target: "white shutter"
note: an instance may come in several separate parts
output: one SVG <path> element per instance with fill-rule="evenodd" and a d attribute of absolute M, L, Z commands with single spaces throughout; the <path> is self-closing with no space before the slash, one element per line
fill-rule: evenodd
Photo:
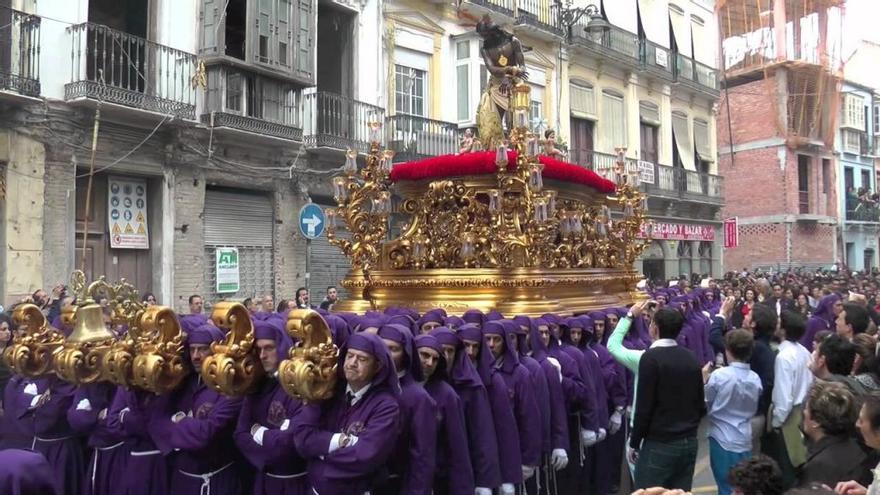
<path fill-rule="evenodd" d="M 602 132 L 605 138 L 605 144 L 606 152 L 613 152 L 614 148 L 627 146 L 627 139 L 624 100 L 622 96 L 607 91 L 603 91 L 602 106 L 602 119 L 600 122 L 600 129 L 604 129 Z"/>
<path fill-rule="evenodd" d="M 672 117 L 673 135 L 676 145 L 683 167 L 688 170 L 696 171 L 694 156 L 694 148 L 691 141 L 690 134 L 690 130 L 688 122 L 688 116 L 680 112 L 673 112 Z"/>
<path fill-rule="evenodd" d="M 602 6 L 609 22 L 615 26 L 623 29 L 631 33 L 638 33 L 637 8 L 637 0 L 602 0 Z"/>
<path fill-rule="evenodd" d="M 710 155 L 709 129 L 707 121 L 695 119 L 693 123 L 695 150 L 702 160 L 715 161 Z"/>
<path fill-rule="evenodd" d="M 570 88 L 570 109 L 573 116 L 581 118 L 586 117 L 594 118 L 596 115 L 596 105 L 594 88 L 585 84 L 577 83 L 571 83 Z"/>
<path fill-rule="evenodd" d="M 639 104 L 639 112 L 641 121 L 651 125 L 657 126 L 661 125 L 659 109 L 658 105 L 649 101 L 641 101 Z"/>
<path fill-rule="evenodd" d="M 638 0 L 638 6 L 642 27 L 648 40 L 656 44 L 666 48 L 670 48 L 670 40 L 668 16 L 669 8 L 668 0 Z"/>
<path fill-rule="evenodd" d="M 701 63 L 714 68 L 716 65 L 716 39 L 713 35 L 714 31 L 702 18 L 695 16 L 691 16 L 691 30 L 693 41 L 693 58 L 697 61 Z"/>
<path fill-rule="evenodd" d="M 690 22 L 683 9 L 677 5 L 669 3 L 669 17 L 672 28 L 674 38 L 676 42 L 679 53 L 688 57 L 692 57 L 692 46 Z"/>

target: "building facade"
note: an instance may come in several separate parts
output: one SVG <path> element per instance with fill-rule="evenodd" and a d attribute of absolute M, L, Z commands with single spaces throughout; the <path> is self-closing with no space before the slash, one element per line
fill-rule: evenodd
<path fill-rule="evenodd" d="M 719 4 L 724 74 L 724 87 L 717 118 L 720 172 L 726 179 L 726 202 L 724 217 L 737 217 L 739 246 L 725 250 L 724 270 L 739 270 L 747 268 L 829 267 L 840 258 L 838 237 L 839 199 L 836 160 L 834 145 L 840 98 L 840 45 L 827 28 L 840 22 L 840 1 L 800 2 L 773 2 L 768 10 L 762 11 L 748 0 L 729 0 Z"/>
<path fill-rule="evenodd" d="M 349 150 L 367 151 L 369 122 L 384 122 L 385 143 L 400 161 L 456 152 L 462 130 L 475 126 L 476 107 L 486 79 L 474 23 L 487 14 L 523 40 L 532 89 L 532 124 L 555 129 L 572 162 L 600 171 L 612 167 L 620 147 L 630 167 L 641 167 L 657 238 L 637 266 L 654 278 L 669 278 L 692 272 L 720 274 L 721 177 L 717 176 L 715 19 L 711 4 L 703 1 L 625 0 L 594 2 L 611 29 L 597 37 L 589 33 L 587 14 L 564 26 L 560 3 L 550 0 L 465 0 L 455 5 L 443 1 L 333 0 L 2 0 L 0 8 L 0 66 L 0 242 L 0 302 L 8 304 L 33 291 L 67 281 L 71 270 L 85 266 L 88 277 L 126 278 L 168 305 L 184 311 L 189 294 L 202 294 L 208 301 L 273 295 L 276 301 L 293 297 L 296 287 L 310 286 L 316 301 L 348 272 L 347 260 L 323 238 L 307 243 L 298 232 L 297 212 L 308 201 L 333 206 L 329 180 Z M 232 248 L 238 253 L 239 282 L 234 291 L 218 281 L 217 259 Z"/>
<path fill-rule="evenodd" d="M 860 86 L 850 81 L 843 81 L 842 98 L 839 120 L 839 130 L 835 138 L 835 150 L 839 159 L 838 176 L 840 236 L 843 249 L 843 260 L 851 270 L 870 270 L 877 266 L 878 237 L 880 233 L 880 204 L 874 196 L 877 191 L 874 161 L 876 146 L 873 126 L 877 104 L 872 89 Z"/>

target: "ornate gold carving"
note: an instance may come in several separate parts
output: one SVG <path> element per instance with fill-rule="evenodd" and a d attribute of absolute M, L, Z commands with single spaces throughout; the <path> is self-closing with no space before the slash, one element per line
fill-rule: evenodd
<path fill-rule="evenodd" d="M 133 332 L 131 328 L 127 338 L 116 343 L 106 366 L 108 376 L 116 383 L 129 384 L 157 394 L 166 394 L 176 389 L 189 372 L 189 366 L 184 360 L 183 334 L 174 312 L 169 308 L 161 306 L 151 306 L 137 313 Z"/>
<path fill-rule="evenodd" d="M 211 345 L 213 354 L 204 361 L 200 373 L 206 384 L 222 394 L 232 396 L 241 396 L 251 391 L 264 372 L 255 353 L 253 324 L 246 308 L 240 303 L 223 301 L 216 304 L 210 317 L 219 328 L 229 331 L 225 342 L 216 342 Z"/>
<path fill-rule="evenodd" d="M 286 329 L 290 336 L 300 341 L 299 345 L 290 350 L 290 359 L 282 362 L 279 367 L 279 380 L 287 393 L 307 403 L 328 399 L 332 396 L 336 382 L 339 350 L 333 343 L 331 332 L 327 323 L 317 312 L 310 310 L 294 310 L 289 313 Z"/>
<path fill-rule="evenodd" d="M 33 304 L 22 304 L 13 311 L 13 321 L 17 328 L 25 327 L 22 335 L 16 338 L 13 344 L 4 351 L 4 358 L 11 369 L 16 373 L 20 375 L 33 378 L 52 373 L 53 357 L 54 352 L 63 345 L 64 337 L 60 332 L 50 326 L 39 308 Z"/>

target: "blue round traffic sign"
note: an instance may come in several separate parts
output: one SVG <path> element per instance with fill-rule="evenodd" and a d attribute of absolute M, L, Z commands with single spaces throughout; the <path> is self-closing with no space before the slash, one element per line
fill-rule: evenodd
<path fill-rule="evenodd" d="M 319 237 L 323 234 L 325 227 L 325 218 L 323 210 L 319 205 L 312 203 L 308 203 L 299 210 L 299 229 L 302 235 L 308 239 L 315 239 Z"/>

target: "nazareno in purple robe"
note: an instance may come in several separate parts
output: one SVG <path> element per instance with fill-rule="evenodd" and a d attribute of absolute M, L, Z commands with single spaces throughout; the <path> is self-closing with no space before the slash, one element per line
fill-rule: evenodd
<path fill-rule="evenodd" d="M 481 328 L 473 324 L 467 323 L 459 329 L 458 334 L 462 341 L 478 342 L 481 347 L 474 365 L 488 392 L 495 429 L 502 484 L 522 484 L 522 452 L 516 418 L 509 389 L 501 374 L 494 369 L 494 358 L 485 342 Z"/>
<path fill-rule="evenodd" d="M 534 397 L 538 407 L 540 422 L 541 454 L 549 455 L 551 451 L 550 438 L 551 420 L 550 399 L 547 379 L 539 363 L 527 355 L 527 345 L 525 341 L 531 321 L 526 317 L 519 316 L 514 320 L 500 320 L 506 330 L 514 333 L 515 349 L 520 363 L 529 371 Z"/>
<path fill-rule="evenodd" d="M 169 466 L 166 459 L 157 448 L 147 430 L 147 424 L 161 402 L 161 398 L 149 392 L 136 389 L 126 389 L 119 387 L 115 395 L 107 417 L 107 427 L 117 435 L 124 439 L 130 455 L 126 461 L 119 492 L 126 495 L 165 495 L 169 493 Z"/>
<path fill-rule="evenodd" d="M 464 350 L 462 341 L 457 334 L 445 327 L 439 327 L 432 330 L 431 335 L 437 339 L 441 346 L 447 345 L 455 347 L 455 356 L 452 363 L 447 363 L 447 378 L 461 400 L 464 412 L 470 458 L 473 470 L 475 486 L 490 489 L 500 487 L 501 481 L 497 437 L 488 393 L 479 374 Z"/>
<path fill-rule="evenodd" d="M 170 479 L 170 493 L 202 493 L 207 490 L 212 495 L 239 495 L 241 488 L 241 466 L 235 465 L 238 457 L 232 438 L 242 401 L 240 398 L 225 397 L 204 385 L 199 374 L 193 373 L 184 381 L 184 386 L 163 398 L 149 421 L 148 430 L 158 449 L 170 459 L 173 467 Z M 188 334 L 188 344 L 208 344 L 221 341 L 225 335 L 216 327 L 208 322 Z M 176 422 L 171 419 L 178 412 L 183 412 L 185 417 Z"/>
<path fill-rule="evenodd" d="M 68 421 L 74 433 L 87 436 L 90 453 L 82 494 L 91 495 L 109 495 L 117 493 L 122 485 L 126 463 L 129 457 L 129 449 L 121 432 L 108 426 L 109 414 L 113 399 L 117 391 L 117 385 L 105 382 L 99 382 L 80 387 L 75 394 L 72 407 L 67 412 Z"/>
<path fill-rule="evenodd" d="M 381 339 L 395 342 L 403 348 L 403 368 L 397 372 L 401 388 L 399 400 L 401 417 L 400 428 L 396 446 L 389 461 L 389 477 L 388 481 L 372 490 L 379 494 L 386 493 L 403 493 L 415 495 L 430 495 L 433 487 L 437 434 L 437 405 L 421 384 L 422 378 L 421 366 L 412 335 L 407 327 L 397 324 L 385 324 L 379 330 L 378 335 Z"/>
<path fill-rule="evenodd" d="M 813 343 L 816 333 L 825 330 L 834 330 L 834 317 L 833 307 L 841 298 L 836 294 L 832 294 L 822 298 L 812 316 L 807 320 L 806 331 L 800 342 L 808 351 L 812 352 L 813 348 Z"/>
<path fill-rule="evenodd" d="M 485 323 L 483 330 L 484 336 L 493 334 L 501 336 L 504 342 L 504 354 L 496 359 L 495 369 L 504 379 L 508 389 L 508 393 L 512 400 L 520 441 L 523 465 L 535 467 L 540 466 L 541 452 L 541 417 L 532 383 L 531 374 L 527 368 L 520 363 L 518 354 L 516 350 L 517 342 L 517 335 L 511 326 L 505 326 L 500 320 Z"/>
<path fill-rule="evenodd" d="M 549 437 L 550 449 L 562 449 L 567 451 L 571 457 L 571 446 L 568 439 L 568 425 L 567 418 L 568 414 L 563 387 L 564 378 L 561 365 L 555 358 L 551 357 L 537 330 L 536 320 L 531 320 L 528 336 L 528 346 L 532 358 L 539 363 L 545 375 L 548 386 L 550 411 L 551 417 Z"/>
<path fill-rule="evenodd" d="M 16 401 L 17 409 L 12 411 L 6 410 L 7 420 L 19 421 L 21 430 L 26 432 L 31 438 L 31 449 L 41 453 L 52 467 L 54 483 L 59 494 L 80 494 L 86 466 L 82 438 L 71 433 L 70 425 L 67 420 L 67 412 L 72 403 L 76 389 L 73 385 L 62 381 L 53 375 L 48 375 L 29 382 L 35 389 L 26 385 L 21 393 L 25 396 Z M 49 393 L 49 399 L 41 405 L 32 407 L 33 397 Z M 31 395 L 28 390 L 37 392 Z"/>
<path fill-rule="evenodd" d="M 399 430 L 400 410 L 398 399 L 400 388 L 393 362 L 385 344 L 378 336 L 364 333 L 355 333 L 348 339 L 347 348 L 359 350 L 370 354 L 379 362 L 379 368 L 367 391 L 357 402 L 350 404 L 347 395 L 347 385 L 342 371 L 346 349 L 341 350 L 339 370 L 341 375 L 333 398 L 321 403 L 304 405 L 291 422 L 297 451 L 308 461 L 308 476 L 314 491 L 319 495 L 342 495 L 361 494 L 369 490 L 374 481 L 384 473 L 386 463 L 395 446 Z M 336 433 L 350 434 L 358 438 L 356 443 L 329 452 L 331 441 Z"/>
<path fill-rule="evenodd" d="M 463 405 L 460 398 L 447 380 L 446 364 L 442 346 L 434 335 L 420 335 L 415 338 L 416 349 L 427 348 L 439 353 L 439 362 L 434 372 L 424 383 L 425 389 L 437 404 L 438 420 L 436 455 L 436 466 L 433 487 L 433 495 L 472 495 L 475 488 L 473 470 L 469 452 Z"/>
<path fill-rule="evenodd" d="M 235 442 L 242 454 L 256 470 L 253 491 L 254 495 L 311 495 L 311 490 L 306 473 L 306 461 L 296 452 L 291 422 L 302 406 L 301 402 L 287 394 L 274 376 L 266 376 L 258 391 L 244 398 L 234 436 Z M 273 323 L 271 319 L 264 322 L 254 320 L 255 339 L 275 339 L 279 361 L 287 358 L 292 342 L 278 322 Z M 250 431 L 255 423 L 265 429 L 257 439 Z"/>
<path fill-rule="evenodd" d="M 3 414 L 0 426 L 0 449 L 32 449 L 33 437 L 28 419 L 24 419 L 25 413 L 30 406 L 34 394 L 24 392 L 25 388 L 33 389 L 31 391 L 36 392 L 36 387 L 30 379 L 17 374 L 12 374 L 4 389 L 3 398 Z"/>
<path fill-rule="evenodd" d="M 53 470 L 42 454 L 28 450 L 16 449 L 0 450 L 0 493 L 7 495 L 55 495 L 59 494 L 53 482 Z"/>

